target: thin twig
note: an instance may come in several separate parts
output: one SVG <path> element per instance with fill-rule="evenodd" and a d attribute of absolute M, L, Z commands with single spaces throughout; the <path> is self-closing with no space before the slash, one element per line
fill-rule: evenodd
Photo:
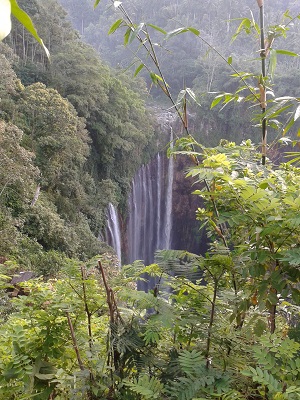
<path fill-rule="evenodd" d="M 82 361 L 80 355 L 79 351 L 75 334 L 73 325 L 68 311 L 66 311 L 67 318 L 70 331 L 72 339 L 73 345 L 73 347 L 75 351 L 78 363 L 80 370 L 84 370 L 85 369 Z"/>

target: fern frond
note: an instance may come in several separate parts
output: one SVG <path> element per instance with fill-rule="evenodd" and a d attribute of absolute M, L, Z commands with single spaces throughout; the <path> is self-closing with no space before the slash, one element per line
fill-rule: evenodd
<path fill-rule="evenodd" d="M 172 399 L 181 400 L 192 400 L 198 393 L 201 387 L 203 388 L 205 385 L 205 380 L 201 379 L 195 379 L 193 376 L 192 378 L 180 377 L 177 381 L 173 382 L 167 389 L 166 392 L 170 395 Z"/>
<path fill-rule="evenodd" d="M 143 400 L 159 399 L 164 388 L 164 386 L 157 378 L 144 375 L 144 376 L 140 377 L 136 383 L 125 380 L 123 382 L 125 386 L 129 387 L 131 391 L 140 395 L 141 395 Z"/>
<path fill-rule="evenodd" d="M 120 324 L 111 324 L 110 327 L 111 333 L 111 337 L 110 339 L 111 345 L 114 349 L 118 350 L 119 353 L 123 354 L 123 353 L 135 351 L 135 352 L 144 347 L 144 342 L 139 336 L 137 332 L 132 328 L 128 326 L 127 327 Z"/>
<path fill-rule="evenodd" d="M 203 355 L 199 352 L 195 350 L 190 351 L 184 350 L 179 354 L 178 360 L 179 358 L 179 364 L 181 368 L 182 371 L 188 376 L 195 376 L 199 375 L 199 370 L 202 370 L 205 366 L 205 361 Z"/>

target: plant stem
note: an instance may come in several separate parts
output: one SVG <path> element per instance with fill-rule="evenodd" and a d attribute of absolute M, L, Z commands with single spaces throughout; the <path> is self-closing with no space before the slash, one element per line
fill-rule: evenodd
<path fill-rule="evenodd" d="M 74 329 L 70 316 L 68 312 L 66 312 L 68 323 L 72 339 L 73 345 L 76 355 L 78 363 L 80 370 L 84 370 L 84 366 L 82 361 L 80 355 L 78 347 L 77 342 L 75 335 Z"/>
<path fill-rule="evenodd" d="M 212 333 L 213 321 L 214 323 L 215 309 L 216 301 L 218 285 L 218 279 L 215 279 L 214 284 L 214 289 L 213 298 L 211 302 L 211 306 L 210 319 L 208 329 L 205 357 L 206 357 L 206 368 L 208 369 L 211 363 L 210 354 L 210 349 Z"/>
<path fill-rule="evenodd" d="M 262 165 L 265 165 L 266 161 L 267 143 L 267 119 L 265 115 L 266 109 L 266 88 L 265 84 L 266 70 L 266 55 L 265 46 L 264 23 L 264 6 L 263 1 L 259 1 L 260 15 L 260 42 L 261 50 L 260 48 L 261 66 L 262 79 L 259 83 L 260 91 L 260 106 L 261 104 L 263 118 L 262 119 Z"/>
<path fill-rule="evenodd" d="M 86 271 L 84 267 L 82 265 L 81 268 L 82 284 L 83 296 L 84 306 L 86 315 L 87 315 L 88 328 L 89 344 L 89 348 L 91 352 L 92 350 L 92 341 L 93 343 L 92 334 L 92 325 L 91 320 L 92 314 L 89 309 L 87 301 L 86 286 L 85 282 L 86 278 Z"/>

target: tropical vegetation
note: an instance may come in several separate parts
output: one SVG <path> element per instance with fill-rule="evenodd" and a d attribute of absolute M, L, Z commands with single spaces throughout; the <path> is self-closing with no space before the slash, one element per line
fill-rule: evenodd
<path fill-rule="evenodd" d="M 205 229 L 209 248 L 205 254 L 194 254 L 184 250 L 162 250 L 157 252 L 154 263 L 146 267 L 140 260 L 119 269 L 109 247 L 97 238 L 105 223 L 105 208 L 109 202 L 119 203 L 124 216 L 126 212 L 126 197 L 134 171 L 165 143 L 157 138 L 143 99 L 146 89 L 142 79 L 132 82 L 127 74 L 120 74 L 103 63 L 93 49 L 82 42 L 65 18 L 65 13 L 55 0 L 38 2 L 18 2 L 31 17 L 51 54 L 51 63 L 43 48 L 17 23 L 0 48 L 0 141 L 0 232 L 1 292 L 0 399 L 139 399 L 202 400 L 206 399 L 295 400 L 300 398 L 300 352 L 299 307 L 300 170 L 297 149 L 297 125 L 300 114 L 299 99 L 294 91 L 276 94 L 275 69 L 283 73 L 288 57 L 295 68 L 298 48 L 283 50 L 268 40 L 246 72 L 238 56 L 220 53 L 205 35 L 209 32 L 223 44 L 232 33 L 229 28 L 220 39 L 212 26 L 219 19 L 224 1 L 214 2 L 217 13 L 208 12 L 202 17 L 209 19 L 211 29 L 202 34 L 193 24 L 199 13 L 198 1 L 192 13 L 180 14 L 188 2 L 162 1 L 163 19 L 156 3 L 142 11 L 157 20 L 145 23 L 132 21 L 130 17 L 139 4 L 133 1 L 127 12 L 120 1 L 113 1 L 114 8 L 122 13 L 110 25 L 109 32 L 123 37 L 126 46 L 135 45 L 135 75 L 146 72 L 145 78 L 166 96 L 184 127 L 169 150 L 169 157 L 189 159 L 188 175 L 197 185 L 193 192 L 202 202 L 196 213 L 200 229 Z M 185 84 L 178 97 L 174 96 L 178 74 L 170 79 L 176 83 L 171 88 L 163 71 L 159 52 L 175 39 L 182 38 L 183 48 L 189 40 L 207 44 L 213 56 L 197 61 L 201 71 L 207 70 L 206 90 L 210 91 L 219 80 L 226 84 L 200 102 L 204 110 L 193 114 L 203 91 L 203 75 L 192 69 L 192 88 Z M 256 110 L 254 122 L 260 132 L 248 139 L 244 132 L 233 140 L 221 123 L 231 115 L 236 126 L 254 129 L 247 119 L 236 125 L 238 107 Z M 239 20 L 232 37 L 244 44 L 262 37 L 263 30 L 253 15 Z M 297 15 L 290 10 L 281 15 L 284 23 L 271 25 L 269 29 L 278 43 L 291 32 L 292 38 L 297 38 Z M 33 279 L 13 285 L 10 278 L 23 269 L 34 271 Z M 147 293 L 136 290 L 136 282 L 154 277 L 157 284 Z M 204 116 L 209 108 L 226 110 L 212 127 Z M 216 136 L 223 139 L 216 145 L 207 141 L 208 127 L 221 130 Z M 80 17 L 82 33 L 91 32 L 99 26 L 94 15 L 94 26 L 85 29 L 84 7 Z M 197 130 L 197 121 L 202 121 L 202 137 L 189 129 L 191 119 Z M 267 146 L 266 128 L 275 135 L 280 139 Z M 176 27 L 168 14 L 182 17 L 183 25 Z M 220 76 L 230 71 L 236 83 L 228 83 Z M 284 158 L 280 143 L 288 145 L 291 157 Z M 292 74 L 285 74 L 278 81 L 288 83 L 294 82 Z M 237 11 L 239 2 L 231 1 L 231 12 Z M 262 131 L 262 145 L 254 142 Z M 262 16 L 264 4 L 261 0 L 257 2 Z M 268 72 L 264 70 L 265 61 L 270 59 Z M 231 15 L 225 26 L 233 24 Z M 159 104 L 166 104 L 160 95 Z"/>

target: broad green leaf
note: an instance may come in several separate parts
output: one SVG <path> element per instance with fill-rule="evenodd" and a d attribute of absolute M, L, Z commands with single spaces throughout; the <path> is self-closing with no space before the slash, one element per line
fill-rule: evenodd
<path fill-rule="evenodd" d="M 300 303 L 300 292 L 297 288 L 293 288 L 292 291 L 292 297 L 294 301 L 297 304 L 295 305 L 299 305 Z"/>
<path fill-rule="evenodd" d="M 213 101 L 212 100 L 211 107 L 210 106 L 211 110 L 213 108 L 218 104 L 219 104 L 224 97 L 224 94 L 223 94 L 216 96 Z"/>
<path fill-rule="evenodd" d="M 232 64 L 232 56 L 228 57 L 227 63 L 230 65 Z"/>
<path fill-rule="evenodd" d="M 50 54 L 48 50 L 44 44 L 41 38 L 39 37 L 30 17 L 19 7 L 16 0 L 10 0 L 11 4 L 11 11 L 15 18 L 28 30 L 37 41 L 41 44 L 45 51 L 48 58 L 50 57 Z"/>
<path fill-rule="evenodd" d="M 160 27 L 157 26 L 152 24 L 148 24 L 146 25 L 164 34 L 167 34 L 167 32 Z"/>
<path fill-rule="evenodd" d="M 140 71 L 144 68 L 144 64 L 143 63 L 139 65 L 136 69 L 134 73 L 134 77 L 138 75 Z"/>
<path fill-rule="evenodd" d="M 51 380 L 55 378 L 55 374 L 44 374 L 39 373 L 35 374 L 35 377 L 41 380 L 45 380 L 47 381 Z"/>
<path fill-rule="evenodd" d="M 120 19 L 113 23 L 113 24 L 110 28 L 108 32 L 108 36 L 109 35 L 113 33 L 119 28 L 123 21 L 122 17 L 121 19 Z"/>
<path fill-rule="evenodd" d="M 266 330 L 267 329 L 267 325 L 265 321 L 261 319 L 258 319 L 258 320 L 254 326 L 254 331 L 257 336 L 261 336 Z"/>
<path fill-rule="evenodd" d="M 127 46 L 129 42 L 129 38 L 132 32 L 132 28 L 130 26 L 126 31 L 124 35 L 124 45 Z"/>
<path fill-rule="evenodd" d="M 10 33 L 11 29 L 11 5 L 10 0 L 0 0 L 0 41 L 2 40 Z"/>
<path fill-rule="evenodd" d="M 267 298 L 270 303 L 270 304 L 275 305 L 277 305 L 278 301 L 278 299 L 276 294 L 272 292 L 269 293 Z"/>
<path fill-rule="evenodd" d="M 281 54 L 293 57 L 297 57 L 300 55 L 298 54 L 290 51 L 284 50 L 276 50 L 277 54 Z"/>

